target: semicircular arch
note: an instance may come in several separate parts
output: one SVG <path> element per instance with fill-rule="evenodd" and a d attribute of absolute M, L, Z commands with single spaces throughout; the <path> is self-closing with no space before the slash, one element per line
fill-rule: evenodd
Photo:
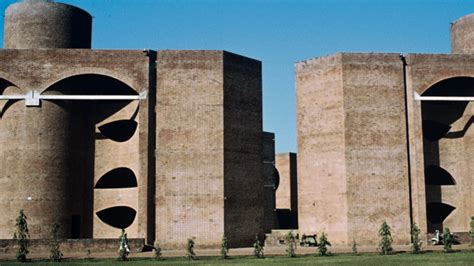
<path fill-rule="evenodd" d="M 26 91 L 27 89 L 27 85 L 23 83 L 20 79 L 17 79 L 13 76 L 5 72 L 0 71 L 0 80 L 1 80 L 12 85 L 13 86 L 17 87 L 20 91 Z M 1 95 L 1 91 L 0 93 Z"/>
<path fill-rule="evenodd" d="M 51 87 L 60 82 L 73 77 L 84 75 L 94 75 L 107 77 L 118 81 L 124 84 L 134 90 L 137 94 L 141 91 L 137 89 L 138 86 L 131 77 L 124 76 L 117 73 L 108 69 L 102 68 L 85 67 L 81 68 L 77 68 L 72 70 L 68 70 L 63 72 L 54 78 L 47 81 L 41 90 L 41 93 L 45 92 Z"/>
<path fill-rule="evenodd" d="M 474 81 L 474 76 L 473 74 L 463 73 L 464 74 L 455 75 L 437 76 L 434 78 L 430 80 L 428 80 L 424 82 L 420 85 L 415 90 L 419 95 L 423 95 L 429 90 L 435 86 L 437 86 L 443 83 L 452 81 L 453 80 L 461 78 L 473 79 Z"/>
<path fill-rule="evenodd" d="M 139 93 L 137 91 L 127 84 L 118 79 L 106 75 L 98 74 L 80 74 L 78 75 L 70 76 L 55 83 L 49 86 L 49 87 L 42 91 L 42 94 L 49 91 L 57 91 L 69 95 L 79 94 L 88 95 L 113 94 L 122 95 L 136 95 Z"/>

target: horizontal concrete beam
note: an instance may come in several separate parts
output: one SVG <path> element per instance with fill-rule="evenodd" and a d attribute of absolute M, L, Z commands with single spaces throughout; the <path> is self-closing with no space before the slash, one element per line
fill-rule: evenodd
<path fill-rule="evenodd" d="M 415 91 L 414 99 L 418 101 L 474 101 L 474 97 L 464 96 L 421 96 L 417 93 Z"/>

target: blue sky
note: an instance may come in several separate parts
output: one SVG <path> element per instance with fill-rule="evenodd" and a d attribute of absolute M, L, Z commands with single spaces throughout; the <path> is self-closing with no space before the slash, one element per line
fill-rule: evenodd
<path fill-rule="evenodd" d="M 264 130 L 276 133 L 276 152 L 296 151 L 296 120 L 294 74 L 294 62 L 342 51 L 351 52 L 446 53 L 450 52 L 449 29 L 450 22 L 464 15 L 474 12 L 474 0 L 282 0 L 64 0 L 59 2 L 75 5 L 86 10 L 94 16 L 93 47 L 97 49 L 211 49 L 226 50 L 263 61 Z M 9 4 L 17 0 L 0 0 L 0 9 L 4 10 Z M 3 37 L 3 26 L 0 33 Z"/>

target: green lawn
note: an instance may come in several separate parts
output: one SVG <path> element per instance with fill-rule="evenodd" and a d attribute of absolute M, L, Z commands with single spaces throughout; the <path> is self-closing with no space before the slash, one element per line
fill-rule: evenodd
<path fill-rule="evenodd" d="M 253 257 L 233 257 L 227 260 L 223 260 L 216 257 L 201 258 L 195 261 L 188 261 L 183 258 L 166 258 L 158 261 L 150 259 L 135 259 L 125 262 L 121 262 L 112 259 L 90 260 L 65 260 L 59 265 L 115 265 L 119 264 L 134 265 L 187 265 L 191 264 L 206 265 L 219 265 L 223 264 L 244 265 L 313 265 L 317 264 L 328 265 L 340 265 L 344 264 L 357 265 L 474 265 L 474 252 L 464 251 L 446 254 L 439 252 L 429 252 L 417 255 L 405 253 L 396 254 L 396 255 L 383 256 L 376 254 L 363 254 L 359 255 L 339 254 L 327 257 L 319 257 L 306 255 L 293 258 L 289 258 L 282 256 L 274 256 L 262 259 L 257 259 Z M 30 264 L 46 265 L 55 264 L 44 261 L 34 261 Z M 11 262 L 0 262 L 0 265 L 18 265 L 17 263 Z"/>

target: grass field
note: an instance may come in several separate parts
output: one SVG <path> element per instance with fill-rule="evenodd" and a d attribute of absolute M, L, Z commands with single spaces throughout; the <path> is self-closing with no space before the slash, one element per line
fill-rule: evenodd
<path fill-rule="evenodd" d="M 221 265 L 225 264 L 238 265 L 314 265 L 318 264 L 323 265 L 416 265 L 474 265 L 474 252 L 469 251 L 458 252 L 445 254 L 441 252 L 428 252 L 417 255 L 406 253 L 401 253 L 387 256 L 383 256 L 376 254 L 362 254 L 358 255 L 346 254 L 341 254 L 325 257 L 320 257 L 307 255 L 294 258 L 290 258 L 282 256 L 274 256 L 261 259 L 257 259 L 253 257 L 232 257 L 226 260 L 223 260 L 217 257 L 204 257 L 194 261 L 189 261 L 183 258 L 167 258 L 160 260 L 138 258 L 123 262 L 111 259 L 73 260 L 65 260 L 60 263 L 52 263 L 45 261 L 33 261 L 28 264 L 45 265 L 50 265 L 54 264 L 65 265 L 115 265 L 119 264 L 124 265 L 188 265 L 192 264 L 201 265 Z M 17 265 L 20 263 L 10 262 L 0 262 L 0 265 Z"/>

